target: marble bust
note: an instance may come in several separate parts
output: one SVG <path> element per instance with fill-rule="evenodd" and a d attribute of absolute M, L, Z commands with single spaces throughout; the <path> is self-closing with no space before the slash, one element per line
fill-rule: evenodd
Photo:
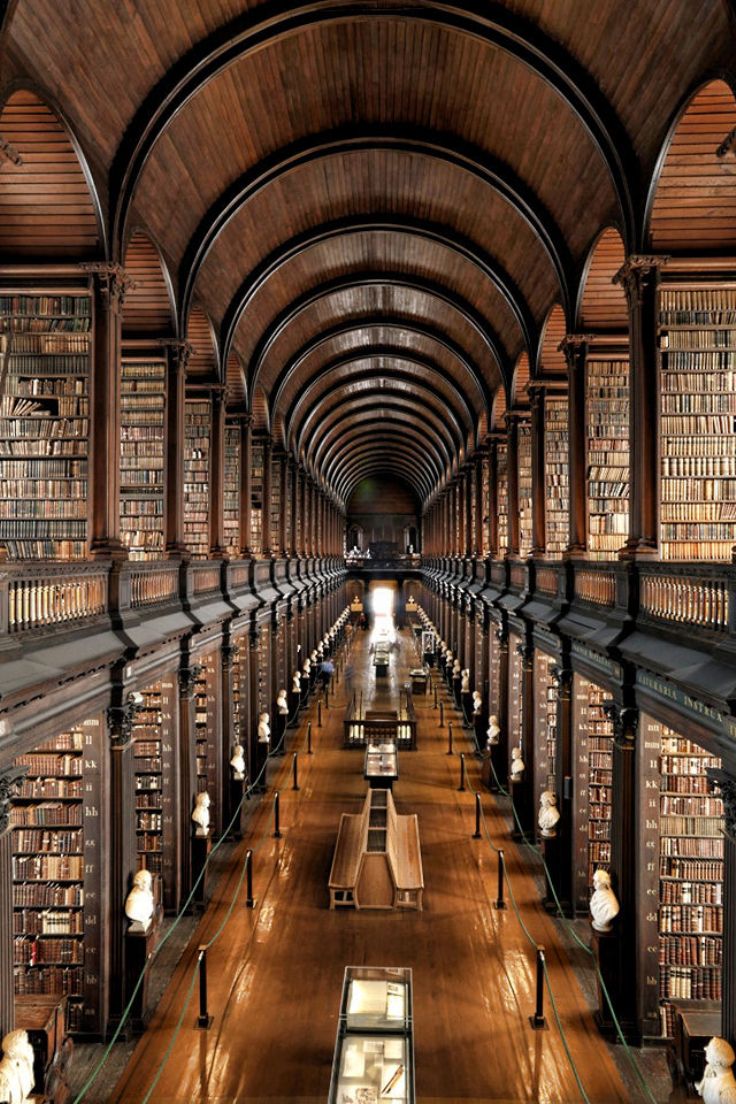
<path fill-rule="evenodd" d="M 126 898 L 124 906 L 125 915 L 132 922 L 138 922 L 147 930 L 154 913 L 154 899 L 152 889 L 152 874 L 147 870 L 143 869 L 136 872 L 133 878 L 133 885 Z"/>
<path fill-rule="evenodd" d="M 452 673 L 454 678 L 461 678 L 461 664 L 459 659 L 455 659 L 453 665 Z"/>
<path fill-rule="evenodd" d="M 520 782 L 525 770 L 525 766 L 522 757 L 522 752 L 520 747 L 514 747 L 511 751 L 511 763 L 510 770 L 512 782 Z"/>
<path fill-rule="evenodd" d="M 271 732 L 269 715 L 266 711 L 259 714 L 259 720 L 257 732 L 258 734 L 258 742 L 262 744 L 269 744 Z"/>
<path fill-rule="evenodd" d="M 482 709 L 482 696 L 478 690 L 474 691 L 472 696 L 473 712 L 474 717 L 479 717 Z"/>
<path fill-rule="evenodd" d="M 498 744 L 500 740 L 500 736 L 501 730 L 498 721 L 497 715 L 491 715 L 489 718 L 489 723 L 486 735 L 487 737 L 487 746 L 490 747 Z"/>
<path fill-rule="evenodd" d="M 280 715 L 288 715 L 288 706 L 287 693 L 285 688 L 281 688 L 277 696 L 276 703 L 277 710 Z"/>
<path fill-rule="evenodd" d="M 598 932 L 609 932 L 613 921 L 620 911 L 620 905 L 611 887 L 611 880 L 609 872 L 599 867 L 595 872 L 593 878 L 594 891 L 590 901 L 590 909 L 592 920 L 592 927 Z"/>
<path fill-rule="evenodd" d="M 294 670 L 292 677 L 292 692 L 300 695 L 301 689 L 301 676 L 299 670 Z"/>
<path fill-rule="evenodd" d="M 695 1089 L 706 1104 L 736 1104 L 736 1080 L 732 1069 L 736 1056 L 733 1049 L 726 1039 L 713 1036 L 705 1048 L 706 1063 L 702 1080 L 695 1084 Z"/>
<path fill-rule="evenodd" d="M 244 780 L 246 767 L 243 747 L 239 744 L 235 744 L 232 749 L 232 755 L 229 764 L 233 773 L 233 780 L 238 781 Z"/>
<path fill-rule="evenodd" d="M 210 794 L 205 791 L 195 795 L 195 800 L 194 807 L 191 818 L 196 827 L 195 834 L 199 837 L 203 837 L 207 836 L 209 832 L 210 818 L 209 808 L 211 803 Z"/>
<path fill-rule="evenodd" d="M 538 823 L 542 838 L 554 838 L 556 835 L 556 826 L 560 818 L 560 814 L 557 804 L 557 798 L 555 792 L 548 790 L 544 790 L 540 796 L 540 806 L 538 814 Z"/>
<path fill-rule="evenodd" d="M 470 672 L 468 668 L 461 670 L 461 692 L 465 694 L 470 693 Z"/>
<path fill-rule="evenodd" d="M 2 1059 L 0 1063 L 0 1100 L 9 1104 L 24 1104 L 34 1087 L 34 1052 L 26 1031 L 20 1028 L 7 1033 L 2 1040 Z"/>

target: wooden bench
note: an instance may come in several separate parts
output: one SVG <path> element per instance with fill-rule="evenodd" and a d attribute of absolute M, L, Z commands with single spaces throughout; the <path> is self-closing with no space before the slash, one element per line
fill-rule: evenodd
<path fill-rule="evenodd" d="M 397 815 L 391 791 L 372 789 L 367 793 L 361 814 L 342 814 L 329 880 L 330 908 L 343 907 L 396 909 L 401 908 L 422 909 L 423 877 L 417 815 Z"/>
<path fill-rule="evenodd" d="M 339 907 L 354 907 L 355 902 L 354 896 L 362 854 L 364 837 L 364 814 L 348 814 L 342 813 L 333 860 L 329 878 L 330 900 L 330 910 Z"/>

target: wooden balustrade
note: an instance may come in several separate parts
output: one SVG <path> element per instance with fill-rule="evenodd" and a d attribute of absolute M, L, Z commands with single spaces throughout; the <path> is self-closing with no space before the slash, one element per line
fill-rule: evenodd
<path fill-rule="evenodd" d="M 511 563 L 510 568 L 510 582 L 511 586 L 518 589 L 522 589 L 526 583 L 526 567 L 522 564 Z"/>
<path fill-rule="evenodd" d="M 15 632 L 80 621 L 106 612 L 108 604 L 108 582 L 109 564 L 88 566 L 47 565 L 43 568 L 14 569 L 8 581 L 8 631 Z"/>
<path fill-rule="evenodd" d="M 728 585 L 726 576 L 694 577 L 692 567 L 681 573 L 649 573 L 643 569 L 640 583 L 640 611 L 647 617 L 682 624 L 688 624 L 720 632 L 727 631 L 729 610 Z"/>
<path fill-rule="evenodd" d="M 601 606 L 610 607 L 615 606 L 615 576 L 612 570 L 593 570 L 586 568 L 575 571 L 575 597 L 582 601 Z"/>
<path fill-rule="evenodd" d="M 538 592 L 552 596 L 556 596 L 558 591 L 558 574 L 556 569 L 552 567 L 538 567 L 536 571 L 536 589 Z"/>
<path fill-rule="evenodd" d="M 213 564 L 192 564 L 192 590 L 194 594 L 199 594 L 206 593 L 220 589 L 221 581 L 221 569 L 219 563 Z"/>
<path fill-rule="evenodd" d="M 164 562 L 155 564 L 135 565 L 131 570 L 131 583 L 130 587 L 131 601 L 131 607 L 135 609 L 174 600 L 178 596 L 179 584 L 179 564 L 175 562 Z"/>

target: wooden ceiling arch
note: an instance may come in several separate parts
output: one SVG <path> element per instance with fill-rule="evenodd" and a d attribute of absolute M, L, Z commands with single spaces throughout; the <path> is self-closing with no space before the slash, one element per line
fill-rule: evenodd
<path fill-rule="evenodd" d="M 186 340 L 193 346 L 187 367 L 187 378 L 216 381 L 220 379 L 220 361 L 216 336 L 210 318 L 200 304 L 194 304 L 187 319 Z"/>
<path fill-rule="evenodd" d="M 368 477 L 379 475 L 391 476 L 400 482 L 406 483 L 413 495 L 420 502 L 424 501 L 426 497 L 425 485 L 422 481 L 410 482 L 410 478 L 404 469 L 389 463 L 376 462 L 375 464 L 360 465 L 350 471 L 344 481 L 341 497 L 345 504 L 345 509 L 348 513 L 350 499 L 360 483 Z"/>
<path fill-rule="evenodd" d="M 332 0 L 314 0 L 309 4 L 289 5 L 279 14 L 246 13 L 196 44 L 170 70 L 142 104 L 121 142 L 112 166 L 115 241 L 125 240 L 125 226 L 139 179 L 154 148 L 174 119 L 206 85 L 240 58 L 316 25 L 397 19 L 397 10 L 358 2 L 347 8 L 335 6 Z M 630 138 L 593 78 L 567 50 L 533 24 L 495 5 L 490 11 L 468 11 L 465 5 L 449 3 L 428 3 L 408 11 L 403 4 L 399 12 L 403 20 L 440 26 L 444 32 L 461 34 L 508 55 L 554 91 L 573 119 L 580 123 L 605 164 L 625 224 L 633 239 L 635 224 L 632 196 L 637 173 Z"/>
<path fill-rule="evenodd" d="M 527 406 L 529 401 L 526 389 L 530 376 L 530 371 L 529 358 L 526 353 L 522 353 L 518 358 L 514 367 L 511 389 L 511 407 Z"/>
<path fill-rule="evenodd" d="M 391 420 L 377 418 L 366 421 L 360 427 L 351 427 L 340 437 L 327 442 L 327 447 L 321 449 L 321 456 L 315 459 L 320 461 L 320 472 L 327 483 L 333 483 L 343 465 L 360 444 L 379 457 L 390 437 L 392 449 L 397 442 L 414 443 L 416 456 L 430 471 L 434 480 L 439 481 L 450 465 L 450 456 L 443 443 L 434 430 L 426 431 L 419 430 L 411 419 L 392 415 Z"/>
<path fill-rule="evenodd" d="M 433 485 L 432 477 L 408 445 L 402 445 L 397 439 L 389 439 L 390 451 L 378 456 L 365 446 L 354 453 L 352 458 L 343 465 L 336 480 L 336 489 L 341 500 L 345 502 L 349 499 L 352 489 L 368 472 L 392 471 L 414 487 L 420 500 L 425 500 Z"/>
<path fill-rule="evenodd" d="M 124 256 L 123 267 L 133 282 L 124 297 L 122 323 L 124 335 L 132 337 L 145 335 L 174 336 L 177 331 L 176 305 L 169 271 L 159 249 L 142 228 L 136 228 L 131 234 Z"/>
<path fill-rule="evenodd" d="M 541 335 L 535 376 L 553 373 L 564 373 L 567 369 L 566 360 L 559 346 L 568 332 L 568 328 L 564 311 L 561 305 L 557 303 L 552 307 L 544 324 Z"/>
<path fill-rule="evenodd" d="M 614 227 L 606 227 L 598 236 L 592 247 L 584 269 L 579 291 L 578 324 L 581 332 L 612 331 L 625 331 L 628 327 L 628 310 L 625 292 L 621 283 L 614 283 L 614 277 L 625 262 L 625 247 L 619 231 Z"/>

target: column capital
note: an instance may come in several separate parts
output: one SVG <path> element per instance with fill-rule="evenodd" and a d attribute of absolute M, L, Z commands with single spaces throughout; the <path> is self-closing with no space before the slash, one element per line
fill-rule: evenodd
<path fill-rule="evenodd" d="M 0 771 L 0 837 L 6 832 L 10 824 L 10 811 L 12 799 L 16 789 L 21 783 L 29 768 L 25 766 L 10 766 Z"/>
<path fill-rule="evenodd" d="M 179 368 L 185 371 L 192 355 L 194 351 L 194 346 L 189 341 L 177 339 L 163 339 L 158 342 L 161 347 L 169 352 Z"/>
<path fill-rule="evenodd" d="M 113 705 L 106 709 L 105 716 L 111 747 L 124 747 L 131 741 L 136 714 L 141 707 L 140 696 L 130 693 L 122 704 Z"/>
<path fill-rule="evenodd" d="M 97 287 L 106 307 L 122 308 L 126 292 L 136 287 L 136 283 L 126 273 L 124 269 L 120 264 L 112 262 L 84 262 L 79 265 L 82 271 L 96 278 Z"/>
<path fill-rule="evenodd" d="M 620 745 L 632 745 L 635 741 L 639 718 L 639 710 L 635 707 L 620 706 L 611 700 L 603 703 L 603 710 L 606 716 L 612 721 L 614 733 L 614 740 Z"/>
<path fill-rule="evenodd" d="M 192 696 L 195 688 L 196 681 L 204 669 L 202 664 L 193 663 L 179 669 L 178 676 L 180 695 L 187 698 Z"/>
<path fill-rule="evenodd" d="M 736 843 L 736 777 L 721 769 L 709 768 L 705 771 L 709 780 L 713 786 L 718 788 L 723 804 L 725 827 L 725 832 L 732 842 Z"/>
<path fill-rule="evenodd" d="M 667 255 L 653 255 L 633 254 L 628 256 L 625 262 L 614 276 L 613 283 L 622 285 L 630 308 L 640 304 L 647 291 L 657 287 L 660 277 L 661 270 L 671 258 Z"/>

